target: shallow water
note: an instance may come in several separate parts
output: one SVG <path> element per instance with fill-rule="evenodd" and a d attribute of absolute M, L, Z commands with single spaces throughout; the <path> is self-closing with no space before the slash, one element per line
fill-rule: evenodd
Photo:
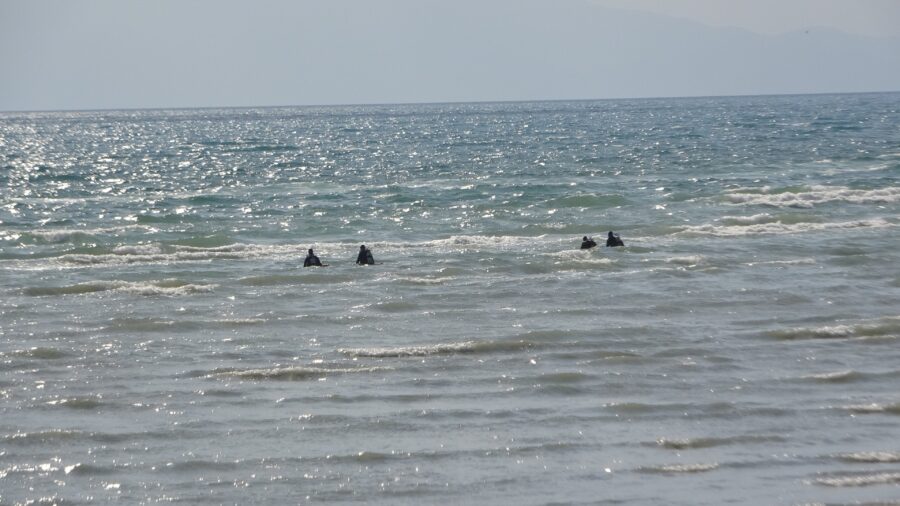
<path fill-rule="evenodd" d="M 880 504 L 897 500 L 900 481 L 900 309 L 898 214 L 900 195 L 900 94 L 876 94 L 575 102 L 1 114 L 0 124 L 0 502 L 248 504 L 313 502 L 567 504 Z M 577 250 L 582 235 L 604 238 L 609 229 L 620 233 L 627 247 Z M 360 243 L 372 248 L 379 266 L 353 266 Z M 300 268 L 310 246 L 330 267 Z"/>

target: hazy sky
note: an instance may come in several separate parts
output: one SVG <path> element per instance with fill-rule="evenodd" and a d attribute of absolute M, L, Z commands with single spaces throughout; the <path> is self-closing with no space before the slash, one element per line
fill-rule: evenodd
<path fill-rule="evenodd" d="M 900 90 L 900 0 L 254 0 L 0 0 L 0 110 L 231 106 L 600 98 Z"/>
<path fill-rule="evenodd" d="M 827 27 L 855 34 L 879 37 L 900 36 L 900 1 L 895 0 L 673 0 L 593 0 L 596 5 L 647 11 L 691 20 L 714 26 L 733 26 L 764 34 L 775 34 L 806 29 L 812 27 Z"/>

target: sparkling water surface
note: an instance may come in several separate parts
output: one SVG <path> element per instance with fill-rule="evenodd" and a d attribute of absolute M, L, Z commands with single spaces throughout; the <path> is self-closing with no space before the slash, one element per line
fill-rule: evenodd
<path fill-rule="evenodd" d="M 26 113 L 0 115 L 0 503 L 247 504 L 336 503 L 417 504 L 898 504 L 900 483 L 900 93 L 570 102 Z M 370 246 L 379 265 L 353 265 L 360 244 Z M 301 268 L 308 247 L 330 267 Z M 619 232 L 627 247 L 602 248 L 608 230 Z M 582 235 L 594 235 L 602 247 L 579 251 Z"/>

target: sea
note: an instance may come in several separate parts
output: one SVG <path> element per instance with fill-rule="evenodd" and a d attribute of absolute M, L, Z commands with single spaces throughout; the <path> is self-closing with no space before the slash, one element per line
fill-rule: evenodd
<path fill-rule="evenodd" d="M 86 504 L 337 504 L 898 505 L 900 495 L 900 93 L 448 104 L 0 113 L 0 503 L 13 505 Z M 354 264 L 361 244 L 372 250 L 376 265 Z M 327 267 L 302 267 L 310 247 Z M 625 247 L 604 247 L 610 230 L 622 237 Z M 581 251 L 582 237 L 593 237 L 600 246 Z"/>

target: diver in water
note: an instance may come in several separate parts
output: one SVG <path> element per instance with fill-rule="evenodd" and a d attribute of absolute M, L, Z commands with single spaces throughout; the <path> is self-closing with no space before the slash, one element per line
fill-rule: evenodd
<path fill-rule="evenodd" d="M 356 260 L 356 264 L 361 265 L 374 265 L 375 263 L 374 258 L 370 249 L 367 249 L 365 245 L 361 245 L 360 248 L 359 253 Z"/>
<path fill-rule="evenodd" d="M 624 242 L 620 238 L 617 234 L 615 234 L 611 231 L 609 231 L 606 246 L 609 247 L 625 246 Z"/>
<path fill-rule="evenodd" d="M 306 257 L 303 265 L 304 267 L 317 266 L 324 267 L 325 265 L 321 263 L 320 259 L 315 255 L 312 248 L 310 248 Z"/>
<path fill-rule="evenodd" d="M 593 239 L 588 237 L 589 236 L 584 236 L 581 245 L 580 249 L 584 250 L 585 249 L 589 249 L 594 247 L 598 245 L 597 244 Z"/>

